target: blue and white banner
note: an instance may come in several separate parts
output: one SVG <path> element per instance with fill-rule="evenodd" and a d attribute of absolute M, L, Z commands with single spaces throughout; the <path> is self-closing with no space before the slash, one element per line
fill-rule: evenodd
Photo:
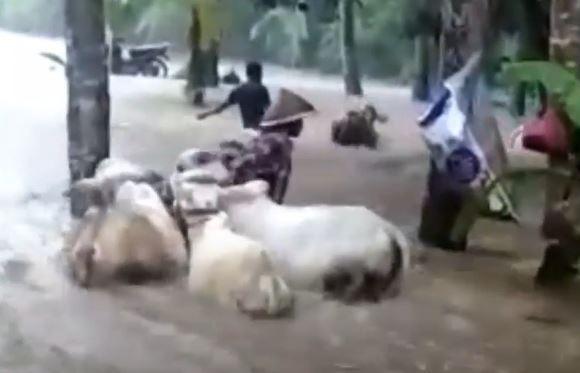
<path fill-rule="evenodd" d="M 475 53 L 461 70 L 445 81 L 442 95 L 419 120 L 423 139 L 439 171 L 458 184 L 477 189 L 484 187 L 494 180 L 495 176 L 504 171 L 507 166 L 507 158 L 496 122 L 493 118 L 492 109 L 480 72 L 481 53 Z M 488 201 L 492 211 L 506 211 L 515 216 L 509 197 L 502 186 L 498 186 Z"/>

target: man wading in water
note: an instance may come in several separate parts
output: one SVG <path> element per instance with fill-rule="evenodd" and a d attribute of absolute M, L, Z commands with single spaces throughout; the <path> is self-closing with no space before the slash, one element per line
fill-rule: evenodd
<path fill-rule="evenodd" d="M 244 129 L 257 129 L 267 109 L 270 105 L 270 98 L 268 90 L 262 83 L 262 65 L 256 62 L 249 62 L 246 67 L 247 82 L 243 84 L 231 91 L 226 101 L 225 101 L 217 107 L 209 111 L 200 114 L 196 117 L 201 120 L 213 115 L 219 114 L 231 106 L 236 104 L 239 106 Z"/>

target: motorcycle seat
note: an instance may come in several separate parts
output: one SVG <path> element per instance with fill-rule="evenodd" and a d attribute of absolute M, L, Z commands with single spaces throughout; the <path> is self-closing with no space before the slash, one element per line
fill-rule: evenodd
<path fill-rule="evenodd" d="M 166 50 L 170 47 L 170 43 L 158 43 L 156 44 L 149 44 L 137 46 L 133 46 L 126 48 L 132 53 L 136 53 L 138 54 L 152 52 L 157 51 Z"/>

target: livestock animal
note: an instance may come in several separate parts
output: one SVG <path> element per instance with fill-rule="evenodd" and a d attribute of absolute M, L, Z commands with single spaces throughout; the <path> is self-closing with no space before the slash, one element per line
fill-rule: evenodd
<path fill-rule="evenodd" d="M 126 181 L 118 189 L 112 202 L 107 206 L 92 206 L 69 233 L 64 251 L 67 257 L 73 279 L 82 287 L 107 284 L 110 280 L 119 280 L 131 283 L 140 283 L 147 280 L 171 277 L 187 269 L 187 254 L 183 238 L 155 190 L 149 184 Z"/>
<path fill-rule="evenodd" d="M 284 281 L 274 273 L 271 263 L 265 249 L 259 243 L 232 231 L 225 214 L 218 212 L 217 207 L 220 188 L 215 178 L 206 170 L 190 170 L 188 178 L 180 182 L 176 201 L 181 215 L 181 220 L 185 222 L 190 250 L 190 269 L 188 282 L 190 290 L 196 294 L 213 298 L 223 305 L 233 307 L 254 317 L 272 317 L 284 315 L 293 308 L 293 295 Z"/>
<path fill-rule="evenodd" d="M 364 146 L 372 149 L 376 149 L 379 137 L 374 126 L 375 122 L 386 123 L 388 118 L 378 113 L 374 106 L 368 104 L 361 110 L 349 110 L 344 117 L 332 123 L 331 138 L 334 143 L 344 146 Z"/>
<path fill-rule="evenodd" d="M 241 80 L 237 73 L 236 73 L 234 69 L 231 69 L 227 74 L 223 76 L 222 81 L 224 84 L 231 85 L 239 85 L 241 82 Z"/>
<path fill-rule="evenodd" d="M 205 296 L 215 299 L 222 305 L 236 308 L 240 311 L 253 317 L 276 317 L 288 314 L 292 309 L 294 301 L 293 293 L 289 289 L 284 280 L 275 274 L 266 249 L 259 243 L 232 231 L 227 222 L 227 215 L 221 214 L 199 217 L 195 223 L 190 222 L 188 233 L 190 244 L 190 270 L 188 280 L 189 289 L 196 294 Z"/>
<path fill-rule="evenodd" d="M 198 170 L 205 170 L 215 177 L 221 185 L 228 185 L 231 181 L 231 176 L 229 172 L 223 164 L 220 152 L 216 151 L 197 149 L 199 148 L 191 148 L 181 153 L 178 157 L 176 164 L 174 175 L 177 175 L 193 169 Z"/>
<path fill-rule="evenodd" d="M 95 176 L 77 181 L 71 188 L 71 194 L 78 192 L 85 202 L 85 210 L 92 206 L 110 206 L 115 200 L 115 196 L 117 191 L 122 184 L 127 181 L 131 181 L 139 183 L 143 182 L 152 186 L 168 209 L 172 206 L 174 197 L 168 181 L 160 174 L 154 171 L 146 169 L 125 160 L 109 158 L 100 162 L 95 171 Z"/>
<path fill-rule="evenodd" d="M 277 203 L 283 203 L 287 190 L 292 170 L 292 158 L 293 144 L 291 140 L 287 135 L 279 133 L 264 133 L 255 137 L 246 144 L 234 141 L 230 141 L 220 144 L 220 149 L 222 156 L 223 163 L 231 173 L 233 184 L 242 184 L 252 180 L 259 179 L 266 181 L 269 185 L 269 196 Z"/>
<path fill-rule="evenodd" d="M 173 173 L 170 177 L 170 182 L 172 193 L 175 197 L 172 210 L 180 230 L 188 243 L 187 225 L 183 218 L 182 209 L 184 203 L 190 203 L 192 198 L 190 182 L 198 178 L 198 173 L 202 171 L 211 176 L 213 182 L 214 178 L 221 185 L 227 185 L 231 183 L 233 177 L 230 171 L 226 167 L 222 158 L 223 155 L 218 151 L 204 150 L 196 148 L 190 148 L 181 153 L 177 159 L 175 169 Z M 182 203 L 176 203 L 179 199 Z M 187 244 L 188 249 L 191 246 Z"/>
<path fill-rule="evenodd" d="M 321 291 L 335 298 L 349 302 L 364 301 L 378 301 L 386 296 L 398 294 L 405 274 L 410 265 L 410 245 L 402 232 L 390 223 L 364 207 L 352 206 L 332 206 L 320 205 L 300 207 L 278 205 L 267 197 L 268 184 L 258 179 L 239 186 L 228 187 L 221 191 L 219 209 L 227 213 L 233 230 L 262 243 L 267 248 L 276 269 L 292 288 Z"/>

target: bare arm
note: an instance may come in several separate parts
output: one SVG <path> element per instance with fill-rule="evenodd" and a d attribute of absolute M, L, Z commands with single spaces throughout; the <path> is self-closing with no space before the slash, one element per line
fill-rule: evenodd
<path fill-rule="evenodd" d="M 223 103 L 211 110 L 198 114 L 197 117 L 200 120 L 206 119 L 208 117 L 219 114 L 225 110 L 233 104 L 228 100 L 227 100 L 223 102 Z"/>

